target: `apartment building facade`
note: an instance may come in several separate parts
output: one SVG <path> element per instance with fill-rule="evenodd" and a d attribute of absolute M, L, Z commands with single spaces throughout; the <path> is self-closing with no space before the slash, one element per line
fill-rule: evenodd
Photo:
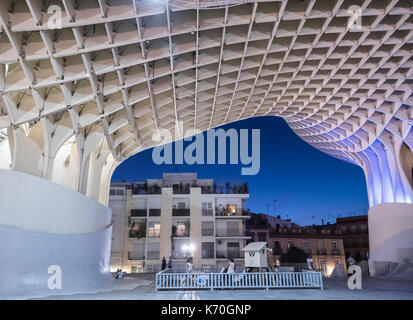
<path fill-rule="evenodd" d="M 247 185 L 226 185 L 226 188 L 218 187 L 212 179 L 198 179 L 196 173 L 164 173 L 162 179 L 151 179 L 133 183 L 120 183 L 112 184 L 110 190 L 109 205 L 112 209 L 113 219 L 113 230 L 111 260 L 111 268 L 115 269 L 119 267 L 128 272 L 157 272 L 160 268 L 162 258 L 172 258 L 174 268 L 183 268 L 187 257 L 192 255 L 195 267 L 214 268 L 220 268 L 226 264 L 228 258 L 234 258 L 239 266 L 243 263 L 242 249 L 245 245 L 248 238 L 245 234 L 245 220 L 249 218 L 249 212 L 243 209 L 243 203 L 249 197 Z"/>
<path fill-rule="evenodd" d="M 313 259 L 314 267 L 322 272 L 324 275 L 329 276 L 337 263 L 346 266 L 346 261 L 344 253 L 344 247 L 341 230 L 337 230 L 334 225 L 310 226 L 300 226 L 292 222 L 291 219 L 281 219 L 280 216 L 274 217 L 263 214 L 251 214 L 251 218 L 246 225 L 246 233 L 251 237 L 251 241 L 263 241 L 267 242 L 267 246 L 273 250 L 273 259 L 276 264 L 281 265 L 280 260 L 281 255 L 286 252 L 291 245 L 300 248 Z"/>
<path fill-rule="evenodd" d="M 335 226 L 337 230 L 340 230 L 342 235 L 345 253 L 346 257 L 351 256 L 358 261 L 364 260 L 368 260 L 369 248 L 368 220 L 368 215 L 360 215 L 358 216 L 354 216 L 338 218 L 336 220 Z"/>

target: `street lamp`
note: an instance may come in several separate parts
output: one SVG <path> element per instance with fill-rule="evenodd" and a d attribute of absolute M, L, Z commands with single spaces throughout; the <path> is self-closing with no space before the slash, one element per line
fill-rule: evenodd
<path fill-rule="evenodd" d="M 191 255 L 195 252 L 195 245 L 191 243 L 189 244 L 184 244 L 182 247 L 182 251 L 186 257 L 190 256 Z"/>

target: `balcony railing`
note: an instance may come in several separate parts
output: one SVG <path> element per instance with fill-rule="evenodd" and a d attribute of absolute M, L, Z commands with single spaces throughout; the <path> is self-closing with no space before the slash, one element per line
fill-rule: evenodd
<path fill-rule="evenodd" d="M 242 216 L 249 216 L 250 214 L 250 212 L 246 210 L 240 209 L 236 209 L 235 212 L 227 211 L 226 208 L 220 208 L 216 207 L 215 211 L 215 215 L 218 217 L 223 217 Z"/>
<path fill-rule="evenodd" d="M 190 209 L 188 208 L 173 208 L 172 211 L 172 216 L 190 216 Z"/>
<path fill-rule="evenodd" d="M 146 217 L 147 215 L 147 210 L 145 209 L 131 209 L 131 216 L 134 217 Z"/>
<path fill-rule="evenodd" d="M 137 239 L 146 238 L 146 229 L 142 228 L 138 230 L 133 229 L 129 230 L 129 238 L 131 239 L 135 238 Z"/>
<path fill-rule="evenodd" d="M 145 260 L 145 256 L 144 253 L 138 253 L 132 252 L 128 252 L 128 260 Z"/>
<path fill-rule="evenodd" d="M 218 259 L 222 259 L 239 258 L 243 258 L 243 255 L 241 250 L 226 250 L 228 251 L 222 250 L 222 251 L 220 250 L 216 252 L 216 258 Z"/>
<path fill-rule="evenodd" d="M 213 210 L 211 209 L 202 209 L 202 216 L 213 216 Z"/>
<path fill-rule="evenodd" d="M 211 229 L 206 228 L 201 230 L 203 231 L 201 232 L 202 236 L 214 236 L 214 230 L 213 228 Z"/>
<path fill-rule="evenodd" d="M 244 231 L 239 229 L 229 229 L 226 228 L 222 229 L 217 229 L 216 232 L 216 236 L 219 237 L 240 237 L 244 236 Z"/>
<path fill-rule="evenodd" d="M 161 209 L 149 209 L 149 216 L 160 216 L 161 214 Z"/>
<path fill-rule="evenodd" d="M 160 259 L 160 252 L 158 251 L 148 251 L 148 255 L 147 259 L 150 260 L 156 260 Z"/>
<path fill-rule="evenodd" d="M 332 255 L 341 255 L 342 254 L 340 249 L 332 249 Z"/>
<path fill-rule="evenodd" d="M 326 249 L 317 249 L 317 254 L 320 255 L 326 255 L 327 254 Z"/>
<path fill-rule="evenodd" d="M 190 237 L 190 233 L 189 231 L 181 232 L 176 231 L 175 233 L 174 231 L 173 237 Z"/>
<path fill-rule="evenodd" d="M 313 254 L 312 253 L 312 250 L 308 248 L 305 248 L 303 249 L 304 253 L 305 253 L 309 255 Z"/>

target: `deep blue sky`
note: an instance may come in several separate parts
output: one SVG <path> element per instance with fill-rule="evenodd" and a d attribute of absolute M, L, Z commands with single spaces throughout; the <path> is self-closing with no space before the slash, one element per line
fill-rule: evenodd
<path fill-rule="evenodd" d="M 323 217 L 326 223 L 331 215 L 330 221 L 334 222 L 335 217 L 353 215 L 366 214 L 368 209 L 368 202 L 364 175 L 361 168 L 329 156 L 317 150 L 299 138 L 289 127 L 283 119 L 274 117 L 260 117 L 245 120 L 222 126 L 223 129 L 261 129 L 261 164 L 259 173 L 253 176 L 241 175 L 241 167 L 246 167 L 242 164 L 234 165 L 175 165 L 157 165 L 152 160 L 152 149 L 146 150 L 127 159 L 116 170 L 112 178 L 112 182 L 129 181 L 151 178 L 160 178 L 163 172 L 197 172 L 199 178 L 213 178 L 218 183 L 234 182 L 238 183 L 247 181 L 249 185 L 250 197 L 245 206 L 253 212 L 269 213 L 274 216 L 274 203 L 272 199 L 276 198 L 276 215 L 280 215 L 284 218 L 290 218 L 295 222 L 302 225 L 312 224 L 314 214 L 314 222 L 318 225 Z M 229 164 L 229 153 L 227 153 L 227 161 Z M 185 146 L 190 143 L 185 141 Z"/>

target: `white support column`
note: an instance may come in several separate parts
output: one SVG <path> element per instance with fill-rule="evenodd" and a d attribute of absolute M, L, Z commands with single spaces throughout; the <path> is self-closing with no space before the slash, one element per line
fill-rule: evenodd
<path fill-rule="evenodd" d="M 373 206 L 368 213 L 369 240 L 370 250 L 369 267 L 371 276 L 382 276 L 413 280 L 413 204 L 399 203 L 385 203 Z"/>

